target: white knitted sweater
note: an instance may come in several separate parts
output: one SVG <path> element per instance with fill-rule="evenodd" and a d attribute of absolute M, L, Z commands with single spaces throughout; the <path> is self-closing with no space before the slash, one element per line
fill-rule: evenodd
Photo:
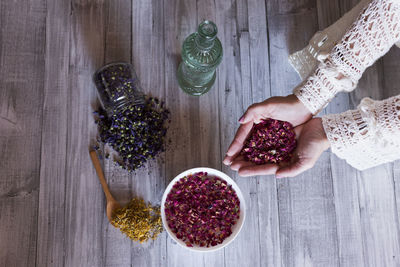
<path fill-rule="evenodd" d="M 343 18 L 323 32 L 317 33 L 306 48 L 294 54 L 290 58 L 292 64 L 303 78 L 308 76 L 301 85 L 294 89 L 294 93 L 314 115 L 327 105 L 335 96 L 339 92 L 344 91 L 348 92 L 354 89 L 366 68 L 370 66 L 379 58 L 388 52 L 391 47 L 400 40 L 400 0 L 364 0 Z M 400 95 L 381 101 L 374 101 L 368 98 L 363 99 L 357 109 L 338 114 L 327 115 L 322 117 L 323 125 L 330 143 L 332 152 L 344 159 L 353 166 L 361 170 L 398 159 L 400 159 Z M 343 27 L 351 18 L 355 18 L 349 27 Z"/>

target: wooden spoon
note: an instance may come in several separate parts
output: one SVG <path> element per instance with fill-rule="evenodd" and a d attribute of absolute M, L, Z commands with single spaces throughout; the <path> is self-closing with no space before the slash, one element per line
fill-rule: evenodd
<path fill-rule="evenodd" d="M 106 197 L 107 204 L 106 205 L 106 214 L 111 224 L 112 224 L 112 220 L 114 212 L 118 209 L 121 208 L 120 204 L 115 200 L 109 190 L 109 188 L 106 182 L 105 177 L 98 158 L 97 154 L 95 150 L 91 150 L 93 151 L 90 151 L 90 156 L 98 176 L 100 182 Z"/>

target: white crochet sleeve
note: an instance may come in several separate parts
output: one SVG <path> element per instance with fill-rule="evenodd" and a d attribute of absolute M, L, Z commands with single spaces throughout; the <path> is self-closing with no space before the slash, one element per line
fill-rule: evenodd
<path fill-rule="evenodd" d="M 323 126 L 331 146 L 331 150 L 339 157 L 346 160 L 349 164 L 358 169 L 362 170 L 399 159 L 400 159 L 400 95 L 381 101 L 374 101 L 369 98 L 364 98 L 356 110 L 350 110 L 340 114 L 332 114 L 323 116 L 322 119 Z"/>
<path fill-rule="evenodd" d="M 313 114 L 317 113 L 327 105 L 339 91 L 353 91 L 366 68 L 370 66 L 379 58 L 388 52 L 388 51 L 396 42 L 400 40 L 400 0 L 374 0 L 368 4 L 345 34 L 339 43 L 335 45 L 325 60 L 319 64 L 314 73 L 307 78 L 303 83 L 294 89 L 294 93 Z"/>

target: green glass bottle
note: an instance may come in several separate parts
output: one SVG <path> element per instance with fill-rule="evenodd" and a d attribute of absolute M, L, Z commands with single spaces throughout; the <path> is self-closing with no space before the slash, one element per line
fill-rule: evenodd
<path fill-rule="evenodd" d="M 223 50 L 220 40 L 216 37 L 217 33 L 217 26 L 211 21 L 206 20 L 198 25 L 198 31 L 188 36 L 185 40 L 182 47 L 182 61 L 179 66 L 177 75 L 179 84 L 183 91 L 191 95 L 198 96 L 202 95 L 209 91 L 215 81 L 216 75 L 216 68 L 222 62 Z"/>

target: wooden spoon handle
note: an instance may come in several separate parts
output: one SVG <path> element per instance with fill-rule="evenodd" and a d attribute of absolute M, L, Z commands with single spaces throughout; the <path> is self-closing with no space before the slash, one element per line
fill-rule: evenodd
<path fill-rule="evenodd" d="M 90 151 L 90 156 L 96 171 L 100 182 L 106 197 L 108 203 L 110 201 L 115 201 L 110 192 L 101 166 L 97 154 L 95 150 L 91 150 L 93 151 Z"/>

